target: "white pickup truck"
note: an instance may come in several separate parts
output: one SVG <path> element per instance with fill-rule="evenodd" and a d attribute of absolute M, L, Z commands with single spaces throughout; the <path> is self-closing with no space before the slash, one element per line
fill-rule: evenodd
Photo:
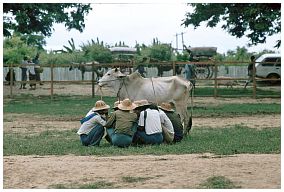
<path fill-rule="evenodd" d="M 263 78 L 276 79 L 280 79 L 281 75 L 281 55 L 279 54 L 264 54 L 257 58 L 255 62 L 257 63 L 255 64 L 256 70 L 256 77 Z M 271 82 L 272 84 L 272 81 Z M 275 84 L 275 81 L 274 82 Z"/>

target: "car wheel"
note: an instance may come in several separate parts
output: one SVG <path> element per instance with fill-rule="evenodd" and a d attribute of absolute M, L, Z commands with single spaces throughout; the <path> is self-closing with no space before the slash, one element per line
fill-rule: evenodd
<path fill-rule="evenodd" d="M 270 84 L 274 85 L 278 83 L 279 83 L 280 79 L 280 76 L 277 74 L 270 74 L 266 77 L 269 79 L 273 79 L 270 81 L 269 80 Z M 277 81 L 278 78 L 279 81 Z"/>

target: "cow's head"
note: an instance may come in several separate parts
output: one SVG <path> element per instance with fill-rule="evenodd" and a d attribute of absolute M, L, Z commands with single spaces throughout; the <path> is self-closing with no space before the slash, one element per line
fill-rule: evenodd
<path fill-rule="evenodd" d="M 73 70 L 74 69 L 79 67 L 77 66 L 81 65 L 79 63 L 71 62 L 71 64 L 69 66 L 69 71 Z"/>
<path fill-rule="evenodd" d="M 98 84 L 100 87 L 105 86 L 107 86 L 114 83 L 116 81 L 123 77 L 127 76 L 126 75 L 122 73 L 121 72 L 119 68 L 114 68 L 110 70 L 105 74 L 103 76 L 99 81 Z"/>

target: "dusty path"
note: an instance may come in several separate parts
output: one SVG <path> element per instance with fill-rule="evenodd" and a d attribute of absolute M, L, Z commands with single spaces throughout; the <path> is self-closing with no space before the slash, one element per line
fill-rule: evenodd
<path fill-rule="evenodd" d="M 4 116 L 4 132 L 23 133 L 28 134 L 39 133 L 43 131 L 50 130 L 67 130 L 78 129 L 80 125 L 79 120 L 59 118 L 59 119 L 48 117 L 38 116 L 34 115 L 32 116 L 25 114 L 14 114 L 6 113 Z M 246 126 L 250 128 L 259 128 L 259 129 L 263 128 L 280 127 L 281 121 L 281 114 L 276 114 L 274 115 L 264 115 L 246 116 L 224 118 L 208 118 L 210 117 L 202 118 L 193 118 L 193 129 L 202 127 L 215 128 L 226 127 L 230 127 L 235 125 L 239 125 Z"/>
<path fill-rule="evenodd" d="M 104 187 L 109 188 L 173 188 L 177 189 L 182 188 L 196 188 L 208 178 L 214 176 L 223 176 L 231 180 L 237 186 L 244 188 L 254 188 L 258 189 L 273 188 L 281 188 L 280 158 L 280 154 L 269 155 L 265 154 L 241 154 L 230 156 L 214 156 L 210 154 L 191 154 L 189 155 L 175 155 L 153 156 L 149 155 L 139 156 L 97 157 L 91 156 L 4 156 L 4 188 L 53 188 L 57 186 L 76 187 L 88 184 L 101 183 L 106 183 Z"/>

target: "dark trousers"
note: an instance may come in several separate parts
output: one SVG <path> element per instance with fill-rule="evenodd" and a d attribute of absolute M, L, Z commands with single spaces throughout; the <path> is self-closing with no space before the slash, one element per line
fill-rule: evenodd
<path fill-rule="evenodd" d="M 21 68 L 21 81 L 27 81 L 27 68 Z M 26 83 L 21 83 L 21 87 L 25 87 L 26 85 Z"/>
<path fill-rule="evenodd" d="M 104 129 L 102 125 L 97 125 L 87 134 L 81 134 L 80 137 L 81 143 L 85 146 L 99 146 L 101 140 L 104 134 Z"/>

